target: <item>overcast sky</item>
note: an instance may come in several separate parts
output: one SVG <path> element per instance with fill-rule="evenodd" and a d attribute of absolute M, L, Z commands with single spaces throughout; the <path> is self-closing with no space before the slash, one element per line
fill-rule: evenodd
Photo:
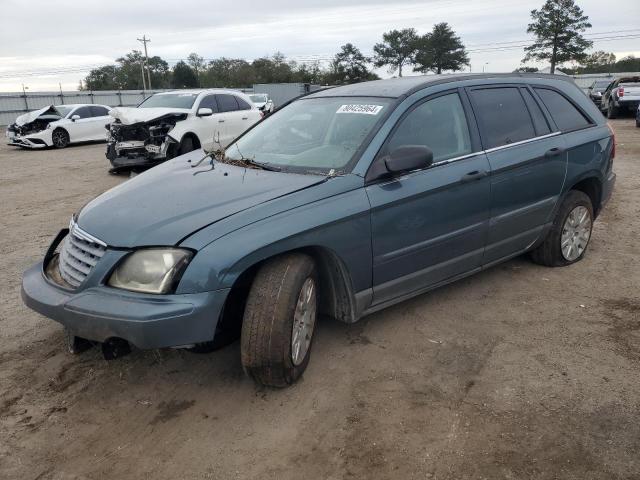
<path fill-rule="evenodd" d="M 494 42 L 527 41 L 526 27 L 530 19 L 530 11 L 542 5 L 543 0 L 432 0 L 391 2 L 382 0 L 282 0 L 268 1 L 244 0 L 236 2 L 214 0 L 140 1 L 2 0 L 0 20 L 0 91 L 19 91 L 23 82 L 31 91 L 57 89 L 60 81 L 64 90 L 73 90 L 91 67 L 111 63 L 118 57 L 142 45 L 135 40 L 145 34 L 152 39 L 148 54 L 161 56 L 172 64 L 194 51 L 208 59 L 221 56 L 252 59 L 279 51 L 296 60 L 329 59 L 343 43 L 351 42 L 368 55 L 385 30 L 415 27 L 421 34 L 429 31 L 435 23 L 447 21 L 462 39 L 470 53 L 472 71 L 510 71 L 519 66 L 523 55 L 522 49 L 489 50 Z M 619 57 L 632 53 L 640 57 L 640 0 L 624 0 L 618 4 L 602 0 L 577 0 L 594 26 L 589 32 L 592 36 L 637 35 L 611 41 L 596 41 L 594 49 L 614 52 Z M 390 75 L 382 68 L 378 73 L 383 76 Z"/>

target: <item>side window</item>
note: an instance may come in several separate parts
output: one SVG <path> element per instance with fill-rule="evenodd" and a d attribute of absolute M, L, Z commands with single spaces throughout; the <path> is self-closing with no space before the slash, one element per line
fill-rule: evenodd
<path fill-rule="evenodd" d="M 218 104 L 220 112 L 227 112 L 234 111 L 238 110 L 238 104 L 234 95 L 224 94 L 217 94 L 216 97 Z"/>
<path fill-rule="evenodd" d="M 527 89 L 521 89 L 521 92 L 524 98 L 534 123 L 535 129 L 538 136 L 545 135 L 551 133 L 551 130 L 543 113 L 540 107 L 529 90 Z"/>
<path fill-rule="evenodd" d="M 471 153 L 471 141 L 463 106 L 457 93 L 451 93 L 427 101 L 414 108 L 401 122 L 390 138 L 387 148 L 388 152 L 403 145 L 424 145 L 433 151 L 434 162 L 441 161 Z"/>
<path fill-rule="evenodd" d="M 524 100 L 517 87 L 501 87 L 497 88 L 477 89 L 470 92 L 474 105 L 474 109 L 480 125 L 486 149 L 502 146 L 532 138 L 536 136 L 533 123 Z"/>
<path fill-rule="evenodd" d="M 563 95 L 553 90 L 542 88 L 534 88 L 551 115 L 557 126 L 562 131 L 568 131 L 583 128 L 588 126 L 592 123 Z"/>
<path fill-rule="evenodd" d="M 239 107 L 238 109 L 241 110 L 250 110 L 252 107 L 246 101 L 239 97 L 235 97 Z"/>
<path fill-rule="evenodd" d="M 92 106 L 90 107 L 91 111 L 91 116 L 94 117 L 98 117 L 107 116 L 108 114 L 108 109 L 102 106 Z"/>
<path fill-rule="evenodd" d="M 218 111 L 218 105 L 216 101 L 216 96 L 214 95 L 209 95 L 207 96 L 206 96 L 202 99 L 198 108 L 209 108 L 215 113 L 219 112 Z"/>
<path fill-rule="evenodd" d="M 80 107 L 73 112 L 71 116 L 78 115 L 79 115 L 81 119 L 88 118 L 92 116 L 91 110 L 89 106 L 83 106 L 85 107 Z"/>

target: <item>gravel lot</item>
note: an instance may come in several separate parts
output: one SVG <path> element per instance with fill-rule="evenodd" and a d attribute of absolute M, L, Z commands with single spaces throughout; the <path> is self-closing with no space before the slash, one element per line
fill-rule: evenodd
<path fill-rule="evenodd" d="M 629 118 L 613 121 L 619 149 L 614 166 L 619 178 L 613 199 L 595 225 L 590 251 L 582 262 L 563 269 L 546 269 L 521 258 L 375 314 L 352 326 L 329 321 L 321 323 L 310 366 L 301 382 L 291 388 L 278 391 L 258 388 L 242 374 L 238 343 L 206 356 L 177 350 L 137 351 L 119 361 L 105 362 L 97 348 L 75 358 L 63 352 L 61 327 L 22 306 L 19 291 L 22 271 L 41 258 L 54 235 L 67 224 L 72 213 L 94 196 L 127 179 L 108 174 L 103 144 L 75 146 L 65 150 L 26 151 L 0 146 L 0 213 L 2 220 L 0 274 L 0 479 L 297 479 L 388 478 L 411 479 L 640 479 L 640 220 L 640 132 Z"/>

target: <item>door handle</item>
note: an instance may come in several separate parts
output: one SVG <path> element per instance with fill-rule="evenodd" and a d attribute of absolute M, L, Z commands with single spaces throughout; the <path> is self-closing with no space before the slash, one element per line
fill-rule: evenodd
<path fill-rule="evenodd" d="M 242 120 L 248 120 L 248 117 L 242 117 Z"/>
<path fill-rule="evenodd" d="M 544 156 L 546 157 L 544 158 L 550 158 L 563 154 L 566 150 L 565 148 L 559 147 L 554 147 L 545 152 Z"/>
<path fill-rule="evenodd" d="M 226 121 L 224 119 L 220 119 L 219 121 L 218 119 L 218 123 L 223 123 Z"/>
<path fill-rule="evenodd" d="M 478 170 L 467 173 L 460 178 L 461 183 L 465 183 L 481 179 L 487 176 L 488 175 L 487 171 L 483 170 Z"/>

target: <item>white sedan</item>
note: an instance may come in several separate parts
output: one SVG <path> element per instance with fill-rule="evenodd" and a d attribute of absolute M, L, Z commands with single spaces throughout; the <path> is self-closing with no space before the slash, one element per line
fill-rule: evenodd
<path fill-rule="evenodd" d="M 66 105 L 49 106 L 17 117 L 16 122 L 8 127 L 6 133 L 10 145 L 28 148 L 43 148 L 48 147 L 63 148 L 72 143 L 77 142 L 106 140 L 105 126 L 113 120 L 109 115 L 111 108 L 105 105 L 87 104 L 72 104 Z"/>

